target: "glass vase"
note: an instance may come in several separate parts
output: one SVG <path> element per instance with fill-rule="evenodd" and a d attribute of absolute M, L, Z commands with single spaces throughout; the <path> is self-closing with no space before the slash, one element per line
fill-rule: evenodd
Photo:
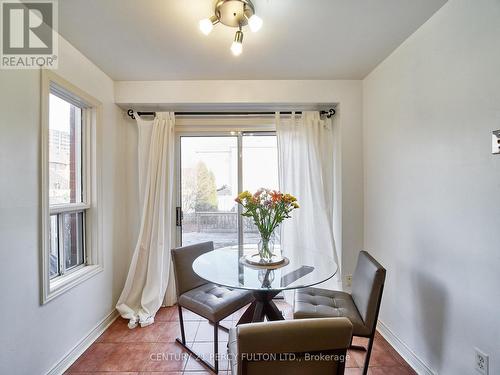
<path fill-rule="evenodd" d="M 267 238 L 261 237 L 261 239 L 258 244 L 258 250 L 260 258 L 261 263 L 267 263 L 271 261 L 273 256 L 274 246 L 274 242 L 271 238 Z"/>

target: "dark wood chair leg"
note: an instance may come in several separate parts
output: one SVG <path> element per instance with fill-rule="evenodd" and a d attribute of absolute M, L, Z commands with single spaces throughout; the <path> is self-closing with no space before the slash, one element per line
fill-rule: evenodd
<path fill-rule="evenodd" d="M 214 323 L 215 347 L 215 366 L 213 366 L 208 362 L 201 357 L 189 347 L 187 346 L 186 341 L 184 325 L 183 318 L 182 307 L 178 304 L 179 320 L 181 331 L 181 338 L 176 338 L 176 342 L 183 346 L 183 348 L 189 352 L 195 359 L 203 364 L 212 371 L 216 373 L 218 372 L 217 352 L 218 346 L 218 339 L 217 341 L 218 333 L 218 323 Z"/>
<path fill-rule="evenodd" d="M 369 339 L 367 348 L 366 349 L 365 361 L 364 364 L 363 375 L 366 375 L 368 372 L 370 358 L 374 340 L 374 333 Z"/>
<path fill-rule="evenodd" d="M 220 323 L 216 322 L 214 324 L 214 365 L 215 373 L 218 373 L 218 332 L 219 324 Z"/>
<path fill-rule="evenodd" d="M 203 359 L 198 353 L 194 352 L 191 348 L 184 344 L 183 344 L 179 338 L 176 338 L 176 342 L 178 343 L 188 352 L 199 362 L 200 362 L 204 365 L 209 369 L 215 373 L 217 373 L 214 366 L 213 366 L 208 362 Z"/>
<path fill-rule="evenodd" d="M 229 331 L 230 328 L 226 327 L 219 323 L 219 328 L 226 332 L 230 332 Z M 208 323 L 211 325 L 214 325 L 214 323 L 209 321 Z"/>
<path fill-rule="evenodd" d="M 186 340 L 184 326 L 183 317 L 182 308 L 179 304 L 178 307 L 179 319 L 181 331 L 181 339 L 183 344 L 186 345 Z"/>
<path fill-rule="evenodd" d="M 379 296 L 378 295 L 378 300 L 376 312 L 374 322 L 375 322 L 372 331 L 372 333 L 369 339 L 368 344 L 366 351 L 364 368 L 363 371 L 363 375 L 366 375 L 368 371 L 370 358 L 373 345 L 375 336 L 377 323 L 380 310 L 381 301 L 384 287 L 384 284 L 382 284 Z"/>

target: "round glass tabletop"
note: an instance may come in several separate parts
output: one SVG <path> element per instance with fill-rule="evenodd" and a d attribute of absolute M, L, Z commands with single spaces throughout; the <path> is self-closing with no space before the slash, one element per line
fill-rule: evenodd
<path fill-rule="evenodd" d="M 256 245 L 245 245 L 241 248 L 234 246 L 221 248 L 205 253 L 195 259 L 192 266 L 195 273 L 202 278 L 215 284 L 232 288 L 252 290 L 283 290 L 307 287 L 324 282 L 336 274 L 338 267 L 336 263 L 327 259 L 298 261 L 293 260 L 279 268 L 273 269 L 260 268 L 240 262 L 240 258 L 244 255 L 257 253 Z"/>

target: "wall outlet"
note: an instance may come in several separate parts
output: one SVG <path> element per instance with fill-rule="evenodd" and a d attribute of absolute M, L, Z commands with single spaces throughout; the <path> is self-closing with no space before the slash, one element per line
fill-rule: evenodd
<path fill-rule="evenodd" d="M 346 285 L 347 287 L 351 287 L 352 285 L 352 275 L 346 275 L 345 280 L 346 278 Z"/>
<path fill-rule="evenodd" d="M 496 130 L 492 132 L 492 153 L 495 154 L 500 154 L 500 130 Z"/>
<path fill-rule="evenodd" d="M 489 359 L 488 355 L 484 353 L 477 348 L 473 348 L 475 349 L 475 368 L 479 373 L 484 375 L 488 375 L 488 359 Z"/>

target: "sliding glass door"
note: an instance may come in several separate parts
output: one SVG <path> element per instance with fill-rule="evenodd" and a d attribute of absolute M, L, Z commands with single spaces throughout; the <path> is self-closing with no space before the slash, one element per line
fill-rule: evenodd
<path fill-rule="evenodd" d="M 178 244 L 183 246 L 206 241 L 213 241 L 215 248 L 235 245 L 256 244 L 259 238 L 258 233 L 252 221 L 239 215 L 240 209 L 234 200 L 238 193 L 244 190 L 254 191 L 262 187 L 278 190 L 278 166 L 276 134 L 268 132 L 248 133 L 231 133 L 226 134 L 179 135 L 178 142 L 179 152 L 178 175 L 179 206 L 177 210 Z"/>
<path fill-rule="evenodd" d="M 207 241 L 213 241 L 216 248 L 238 244 L 238 215 L 237 206 L 234 198 L 238 192 L 238 136 L 180 136 L 180 188 L 182 217 L 181 223 L 181 245 L 187 245 Z"/>

